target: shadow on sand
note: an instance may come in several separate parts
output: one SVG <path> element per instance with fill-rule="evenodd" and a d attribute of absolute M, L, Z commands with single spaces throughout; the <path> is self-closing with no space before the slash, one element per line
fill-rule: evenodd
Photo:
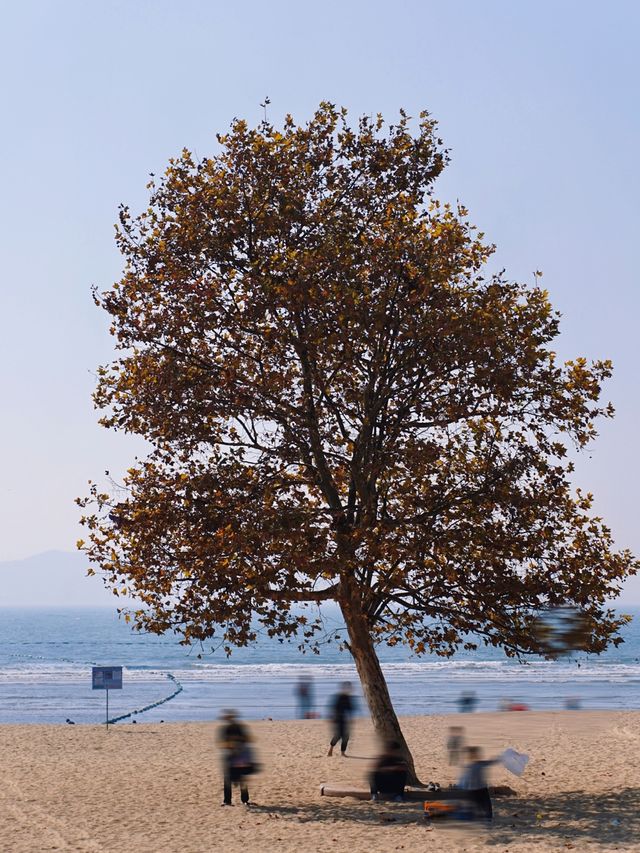
<path fill-rule="evenodd" d="M 259 812 L 270 818 L 280 818 L 296 820 L 301 823 L 325 822 L 332 823 L 341 821 L 351 823 L 375 825 L 390 819 L 399 823 L 414 823 L 423 816 L 419 803 L 374 803 L 347 798 L 342 799 L 324 799 L 317 804 L 270 806 L 252 805 L 251 812 Z"/>
<path fill-rule="evenodd" d="M 495 821 L 493 826 L 483 833 L 486 844 L 505 847 L 516 841 L 525 841 L 575 847 L 579 851 L 583 842 L 601 842 L 609 851 L 614 844 L 640 843 L 640 788 L 625 788 L 609 793 L 591 794 L 581 791 L 561 793 L 524 800 L 519 798 L 500 798 L 495 801 Z M 373 803 L 351 799 L 333 800 L 326 799 L 317 804 L 270 806 L 255 805 L 251 809 L 273 819 L 294 820 L 303 823 L 345 821 L 351 823 L 374 825 L 389 821 L 401 825 L 423 821 L 421 804 L 416 802 L 394 803 Z"/>
<path fill-rule="evenodd" d="M 487 843 L 498 845 L 508 844 L 516 840 L 557 842 L 561 840 L 568 841 L 578 849 L 583 842 L 605 842 L 609 851 L 611 844 L 632 842 L 640 847 L 640 788 L 624 788 L 608 792 L 593 794 L 582 791 L 565 792 L 526 800 L 520 799 L 498 801 L 496 811 L 496 825 L 487 839 Z"/>

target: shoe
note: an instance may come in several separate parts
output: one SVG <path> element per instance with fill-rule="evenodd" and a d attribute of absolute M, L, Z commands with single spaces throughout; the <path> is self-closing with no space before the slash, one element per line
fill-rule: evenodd
<path fill-rule="evenodd" d="M 377 794 L 372 794 L 370 800 L 372 802 L 378 802 L 379 800 L 379 795 Z"/>
<path fill-rule="evenodd" d="M 221 807 L 230 806 L 234 805 L 230 802 L 222 802 L 221 805 Z"/>

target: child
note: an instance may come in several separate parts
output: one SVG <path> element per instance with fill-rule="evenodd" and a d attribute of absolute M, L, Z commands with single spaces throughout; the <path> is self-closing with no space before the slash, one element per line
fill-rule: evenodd
<path fill-rule="evenodd" d="M 446 744 L 448 755 L 449 765 L 458 765 L 460 761 L 464 747 L 464 730 L 462 726 L 449 726 L 449 733 Z"/>

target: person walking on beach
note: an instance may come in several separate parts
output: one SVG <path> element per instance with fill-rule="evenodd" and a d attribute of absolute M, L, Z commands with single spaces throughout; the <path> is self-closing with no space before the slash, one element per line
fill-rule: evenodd
<path fill-rule="evenodd" d="M 350 682 L 344 682 L 341 686 L 341 691 L 333 698 L 331 717 L 333 724 L 333 736 L 330 742 L 328 757 L 332 756 L 334 748 L 339 740 L 341 743 L 341 756 L 345 756 L 350 734 L 350 720 L 355 710 L 355 703 L 352 696 L 352 687 Z"/>
<path fill-rule="evenodd" d="M 249 792 L 245 777 L 255 771 L 249 733 L 246 727 L 238 720 L 235 712 L 230 710 L 222 713 L 223 725 L 218 733 L 218 742 L 221 748 L 224 785 L 224 793 L 223 806 L 232 806 L 232 786 L 237 783 L 240 787 L 240 795 L 242 804 L 249 806 Z"/>

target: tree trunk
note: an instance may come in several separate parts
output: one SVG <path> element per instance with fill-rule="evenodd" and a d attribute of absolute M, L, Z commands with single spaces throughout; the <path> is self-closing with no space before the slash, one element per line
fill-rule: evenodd
<path fill-rule="evenodd" d="M 421 784 L 416 775 L 413 759 L 405 740 L 390 697 L 386 681 L 372 640 L 367 621 L 358 604 L 341 598 L 339 602 L 349 636 L 349 643 L 366 701 L 370 711 L 375 732 L 382 741 L 392 740 L 399 743 L 409 768 L 408 784 Z"/>

